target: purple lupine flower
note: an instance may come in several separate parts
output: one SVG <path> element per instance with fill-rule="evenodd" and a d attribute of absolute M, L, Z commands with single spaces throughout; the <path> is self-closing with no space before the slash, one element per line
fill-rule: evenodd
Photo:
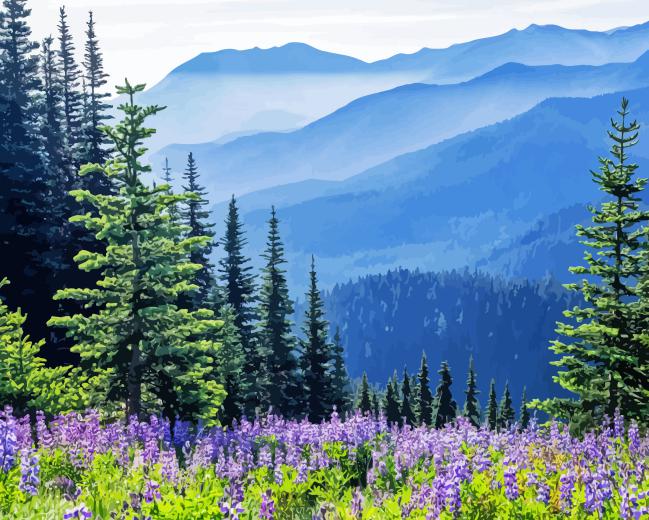
<path fill-rule="evenodd" d="M 22 492 L 33 496 L 37 494 L 37 488 L 40 483 L 39 473 L 40 471 L 39 462 L 39 458 L 34 449 L 26 449 L 21 451 L 20 457 L 21 461 L 20 465 L 21 473 L 19 488 Z"/>
<path fill-rule="evenodd" d="M 572 509 L 573 501 L 573 493 L 576 481 L 576 475 L 572 469 L 561 475 L 559 479 L 560 485 L 560 498 L 562 510 L 567 513 Z"/>
<path fill-rule="evenodd" d="M 63 520 L 84 519 L 88 519 L 93 517 L 91 512 L 84 503 L 80 503 L 80 504 L 70 509 L 66 510 L 63 516 Z"/>
<path fill-rule="evenodd" d="M 153 480 L 148 480 L 145 485 L 144 498 L 147 503 L 151 503 L 155 500 L 161 500 L 160 486 L 159 483 Z"/>
<path fill-rule="evenodd" d="M 503 478 L 504 476 L 505 493 L 506 497 L 510 500 L 516 500 L 519 496 L 519 489 L 517 479 L 517 469 L 513 466 L 505 466 Z"/>
<path fill-rule="evenodd" d="M 0 470 L 6 472 L 13 467 L 15 461 L 15 457 L 18 451 L 18 441 L 16 427 L 16 423 L 11 406 L 6 406 L 0 414 Z"/>
<path fill-rule="evenodd" d="M 351 510 L 352 516 L 356 519 L 360 520 L 362 518 L 364 499 L 363 495 L 360 489 L 356 488 L 353 493 L 352 497 L 351 506 Z"/>
<path fill-rule="evenodd" d="M 272 492 L 269 488 L 269 490 L 262 494 L 262 500 L 259 513 L 259 518 L 266 520 L 273 520 L 275 511 L 275 503 L 272 497 Z"/>

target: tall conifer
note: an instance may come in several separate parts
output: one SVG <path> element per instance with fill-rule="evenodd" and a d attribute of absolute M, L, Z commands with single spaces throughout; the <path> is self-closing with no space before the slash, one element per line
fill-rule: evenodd
<path fill-rule="evenodd" d="M 478 427 L 480 426 L 481 420 L 480 406 L 477 398 L 479 391 L 477 388 L 477 380 L 473 362 L 473 358 L 471 355 L 469 362 L 469 370 L 467 378 L 467 388 L 465 391 L 466 398 L 462 415 L 468 419 L 473 426 Z"/>
<path fill-rule="evenodd" d="M 457 404 L 453 399 L 451 391 L 452 379 L 449 365 L 444 360 L 438 372 L 440 376 L 440 381 L 436 391 L 435 400 L 435 424 L 436 428 L 441 428 L 446 424 L 454 420 L 457 414 Z"/>
<path fill-rule="evenodd" d="M 490 383 L 490 387 L 489 394 L 487 412 L 487 423 L 488 427 L 492 430 L 496 429 L 498 425 L 498 406 L 494 379 L 492 379 Z"/>
<path fill-rule="evenodd" d="M 417 397 L 417 407 L 419 415 L 419 424 L 431 426 L 433 424 L 434 402 L 433 396 L 430 387 L 429 371 L 425 352 L 422 352 L 422 355 L 420 369 L 418 375 L 418 385 L 419 391 Z"/>
<path fill-rule="evenodd" d="M 415 425 L 417 422 L 412 406 L 413 397 L 412 393 L 410 376 L 408 375 L 407 368 L 404 367 L 403 377 L 401 385 L 401 394 L 402 398 L 401 401 L 400 416 L 402 421 L 409 425 Z"/>

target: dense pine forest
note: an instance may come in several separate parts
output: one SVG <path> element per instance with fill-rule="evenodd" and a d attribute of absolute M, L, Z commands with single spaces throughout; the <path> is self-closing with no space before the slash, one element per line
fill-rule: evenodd
<path fill-rule="evenodd" d="M 558 487 L 568 484 L 556 461 L 566 461 L 571 435 L 587 437 L 624 472 L 646 456 L 647 439 L 638 440 L 649 416 L 649 220 L 645 199 L 646 180 L 638 176 L 632 154 L 641 130 L 624 98 L 609 128 L 610 155 L 600 158 L 600 170 L 583 175 L 583 183 L 595 182 L 607 199 L 591 208 L 592 225 L 575 227 L 586 252 L 581 266 L 571 267 L 575 281 L 562 287 L 553 280 L 533 281 L 508 280 L 470 270 L 430 273 L 401 269 L 340 284 L 321 292 L 314 255 L 304 276 L 308 290 L 297 304 L 289 289 L 280 210 L 268 207 L 267 236 L 261 271 L 254 270 L 236 197 L 232 195 L 225 222 L 213 222 L 199 164 L 191 152 L 183 169 L 155 172 L 144 160 L 158 113 L 166 107 L 137 104 L 145 85 L 123 81 L 116 91 L 119 115 L 112 118 L 110 80 L 104 71 L 98 26 L 89 12 L 84 42 L 74 42 L 63 6 L 50 38 L 34 42 L 26 0 L 4 0 L 0 15 L 0 402 L 6 407 L 0 418 L 0 511 L 17 518 L 27 515 L 46 483 L 69 518 L 241 518 L 275 518 L 301 518 L 333 518 L 338 505 L 349 518 L 391 518 L 416 496 L 435 509 L 414 518 L 456 517 L 461 496 L 474 511 L 516 518 L 529 505 L 512 506 L 520 494 L 511 467 L 531 472 L 536 505 L 569 515 L 574 505 Z M 469 462 L 482 468 L 505 466 L 493 474 L 505 484 L 460 490 Z M 426 502 L 425 478 L 439 483 L 451 474 L 457 486 L 436 502 Z M 522 453 L 507 451 L 526 444 L 553 454 L 544 462 L 554 481 Z M 109 466 L 110 491 L 82 491 Z M 216 482 L 205 487 L 212 505 L 201 501 L 202 492 L 191 484 L 196 476 Z M 584 508 L 599 516 L 612 492 L 591 509 L 586 478 Z M 571 457 L 590 459 L 589 444 L 575 445 Z M 138 491 L 129 498 L 119 483 L 123 476 Z M 647 488 L 644 472 L 626 480 Z M 494 492 L 499 498 L 488 505 L 479 497 Z M 83 45 L 83 62 L 76 63 L 75 45 Z M 166 504 L 160 491 L 161 481 L 172 498 Z M 647 495 L 635 494 L 636 512 Z M 430 470 L 431 459 L 446 469 Z M 556 499 L 550 499 L 549 485 L 556 487 Z M 491 460 L 485 453 L 508 452 Z M 445 443 L 453 449 L 436 452 Z"/>

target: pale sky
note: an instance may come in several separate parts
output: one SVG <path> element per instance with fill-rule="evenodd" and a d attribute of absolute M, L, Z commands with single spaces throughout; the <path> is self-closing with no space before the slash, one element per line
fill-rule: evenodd
<path fill-rule="evenodd" d="M 56 31 L 59 5 L 66 5 L 78 52 L 83 48 L 85 23 L 89 9 L 94 10 L 100 44 L 104 54 L 106 70 L 111 76 L 111 85 L 118 83 L 126 76 L 133 82 L 146 82 L 151 86 L 178 65 L 200 53 L 228 48 L 243 49 L 257 46 L 264 48 L 296 41 L 307 43 L 324 50 L 351 55 L 369 61 L 387 57 L 399 52 L 414 52 L 423 47 L 445 47 L 451 44 L 501 33 L 513 28 L 522 29 L 532 23 L 601 30 L 649 21 L 649 0 L 185 0 L 30 0 L 27 5 L 32 8 L 31 26 L 37 40 Z"/>

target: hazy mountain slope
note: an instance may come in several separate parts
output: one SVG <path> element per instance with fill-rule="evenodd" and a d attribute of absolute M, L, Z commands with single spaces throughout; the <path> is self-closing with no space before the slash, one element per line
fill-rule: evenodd
<path fill-rule="evenodd" d="M 631 64 L 610 64 L 597 67 L 585 66 L 545 66 L 533 67 L 517 64 L 508 64 L 466 83 L 442 86 L 415 84 L 364 97 L 297 131 L 286 133 L 268 133 L 240 138 L 225 144 L 174 145 L 166 148 L 154 156 L 155 163 L 162 163 L 167 156 L 172 164 L 182 164 L 188 152 L 193 152 L 203 173 L 203 179 L 214 202 L 226 199 L 233 193 L 240 194 L 307 179 L 340 180 L 404 153 L 419 149 L 442 140 L 513 116 L 529 109 L 541 100 L 551 96 L 586 96 L 649 85 L 649 52 Z"/>

